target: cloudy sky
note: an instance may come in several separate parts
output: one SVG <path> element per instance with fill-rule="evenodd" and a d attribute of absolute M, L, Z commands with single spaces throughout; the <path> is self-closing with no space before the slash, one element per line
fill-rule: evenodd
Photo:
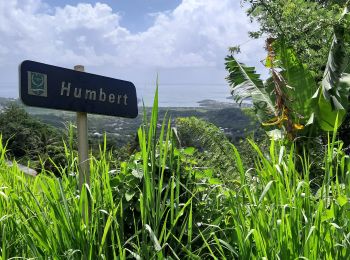
<path fill-rule="evenodd" d="M 203 98 L 224 98 L 229 95 L 229 88 L 225 81 L 224 59 L 228 52 L 228 47 L 242 43 L 242 53 L 239 57 L 242 62 L 256 66 L 263 72 L 260 62 L 264 57 L 263 42 L 249 39 L 247 32 L 256 29 L 257 25 L 251 24 L 246 16 L 239 0 L 103 0 L 99 2 L 87 0 L 0 0 L 0 96 L 18 97 L 18 66 L 20 62 L 27 59 L 69 68 L 77 64 L 83 64 L 88 72 L 131 81 L 135 84 L 139 97 L 153 94 L 157 74 L 159 76 L 160 94 L 165 103 L 170 100 L 181 101 L 199 100 Z"/>

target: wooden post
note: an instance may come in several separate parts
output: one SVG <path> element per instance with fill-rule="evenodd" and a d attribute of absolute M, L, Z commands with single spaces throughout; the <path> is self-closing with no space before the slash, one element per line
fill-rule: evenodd
<path fill-rule="evenodd" d="M 85 183 L 90 186 L 90 174 L 88 152 L 88 142 L 87 119 L 87 113 L 85 112 L 77 112 L 77 129 L 78 145 L 79 171 L 79 190 L 82 191 L 82 188 L 84 184 Z M 74 70 L 80 71 L 84 72 L 84 66 L 80 65 L 76 65 L 75 67 L 74 65 Z M 85 221 L 85 210 L 83 210 L 83 218 Z M 88 205 L 88 212 L 90 212 L 90 208 Z"/>
<path fill-rule="evenodd" d="M 88 153 L 88 143 L 87 120 L 87 113 L 83 112 L 77 112 L 77 124 L 78 146 L 78 151 L 80 171 L 79 178 L 79 187 L 81 191 L 81 189 L 84 183 L 90 184 L 89 162 Z M 73 67 L 75 70 L 84 72 L 84 66 L 80 65 L 77 65 Z"/>

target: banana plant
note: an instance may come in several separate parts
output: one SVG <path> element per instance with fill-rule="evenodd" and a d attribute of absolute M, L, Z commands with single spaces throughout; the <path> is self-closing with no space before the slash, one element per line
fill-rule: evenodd
<path fill-rule="evenodd" d="M 235 101 L 240 104 L 247 99 L 252 99 L 253 104 L 255 112 L 260 121 L 268 120 L 273 116 L 277 116 L 277 113 L 270 91 L 260 78 L 260 74 L 257 74 L 254 67 L 248 67 L 243 64 L 238 62 L 231 54 L 230 56 L 226 57 L 226 68 L 230 73 L 227 79 L 229 83 L 232 87 L 231 89 L 231 93 Z"/>
<path fill-rule="evenodd" d="M 345 117 L 349 103 L 348 99 L 350 86 L 349 61 L 345 46 L 350 43 L 350 35 L 349 31 L 350 27 L 350 15 L 347 8 L 346 8 L 338 26 L 334 30 L 334 35 L 322 81 L 321 84 L 313 96 L 313 99 L 317 101 L 318 105 L 313 118 L 316 118 L 321 129 L 327 131 L 332 131 L 335 127 L 339 127 Z M 338 115 L 338 125 L 335 125 L 336 118 Z"/>
<path fill-rule="evenodd" d="M 269 38 L 266 48 L 268 52 L 266 65 L 270 70 L 271 77 L 264 82 L 259 77 L 255 72 L 254 68 L 248 67 L 240 63 L 231 55 L 226 58 L 226 68 L 229 72 L 227 79 L 231 87 L 231 92 L 235 101 L 240 103 L 247 98 L 251 98 L 255 112 L 263 126 L 265 126 L 268 135 L 276 139 L 282 138 L 287 134 L 291 139 L 295 136 L 295 132 L 303 129 L 312 113 L 311 97 L 317 88 L 313 75 L 297 58 L 292 49 L 286 47 L 283 41 L 275 41 Z"/>
<path fill-rule="evenodd" d="M 292 140 L 300 132 L 306 135 L 311 126 L 327 131 L 333 131 L 336 120 L 340 125 L 347 111 L 350 85 L 350 78 L 347 55 L 345 54 L 346 44 L 350 44 L 350 17 L 346 8 L 339 23 L 334 30 L 334 35 L 324 73 L 322 82 L 316 83 L 315 74 L 299 61 L 293 49 L 287 46 L 282 38 L 278 39 L 268 39 L 266 46 L 268 53 L 266 60 L 266 67 L 270 69 L 271 77 L 263 83 L 253 67 L 248 67 L 237 61 L 232 55 L 226 56 L 226 68 L 229 73 L 227 79 L 231 87 L 231 93 L 235 101 L 239 103 L 248 98 L 252 100 L 255 111 L 262 125 L 266 127 L 267 133 L 273 137 L 284 137 L 286 133 Z"/>

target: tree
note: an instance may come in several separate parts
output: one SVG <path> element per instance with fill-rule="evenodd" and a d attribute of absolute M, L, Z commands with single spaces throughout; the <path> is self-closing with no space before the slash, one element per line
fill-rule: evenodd
<path fill-rule="evenodd" d="M 302 63 L 307 65 L 309 69 L 316 73 L 316 82 L 322 79 L 325 63 L 327 59 L 330 44 L 332 43 L 333 29 L 338 23 L 345 5 L 347 1 L 345 0 L 286 0 L 243 0 L 250 5 L 247 13 L 250 18 L 257 21 L 260 26 L 258 31 L 250 33 L 251 37 L 257 38 L 260 37 L 283 38 L 286 44 L 294 49 L 295 53 Z M 348 52 L 349 47 L 345 48 Z"/>
<path fill-rule="evenodd" d="M 3 141 L 7 142 L 8 155 L 17 159 L 18 160 L 23 160 L 26 165 L 28 160 L 29 160 L 35 163 L 37 167 L 41 168 L 40 160 L 44 161 L 45 168 L 54 172 L 54 167 L 48 158 L 50 157 L 57 165 L 64 164 L 65 159 L 64 156 L 64 150 L 62 146 L 62 133 L 56 129 L 43 123 L 31 116 L 20 106 L 14 103 L 10 103 L 0 114 L 0 133 L 2 136 Z"/>
<path fill-rule="evenodd" d="M 299 59 L 296 51 L 291 47 L 291 43 L 282 31 L 276 38 L 268 38 L 266 45 L 267 54 L 266 65 L 270 70 L 271 78 L 264 83 L 259 78 L 254 69 L 241 64 L 231 55 L 226 58 L 226 67 L 229 72 L 228 80 L 232 88 L 233 97 L 238 101 L 248 97 L 252 98 L 255 109 L 263 125 L 275 128 L 269 133 L 279 133 L 280 138 L 285 131 L 292 140 L 295 136 L 295 130 L 305 129 L 310 135 L 310 125 L 315 126 L 315 121 L 321 130 L 332 131 L 337 122 L 341 123 L 345 115 L 348 104 L 350 77 L 348 69 L 349 62 L 346 53 L 350 40 L 350 16 L 346 7 L 333 30 L 333 34 L 328 56 L 328 61 L 324 60 L 322 81 L 318 84 L 317 76 Z M 276 127 L 283 128 L 281 133 Z"/>

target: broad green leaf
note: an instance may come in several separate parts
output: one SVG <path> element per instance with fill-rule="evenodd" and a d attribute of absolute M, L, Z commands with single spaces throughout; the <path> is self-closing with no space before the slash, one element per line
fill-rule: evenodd
<path fill-rule="evenodd" d="M 338 26 L 334 30 L 333 40 L 330 49 L 328 59 L 324 73 L 322 81 L 322 88 L 324 89 L 324 93 L 325 99 L 329 91 L 336 90 L 341 77 L 343 73 L 348 65 L 348 58 L 346 54 L 345 47 L 345 40 L 348 36 L 349 32 L 347 30 L 346 26 L 346 22 L 349 21 L 349 16 L 347 8 Z M 336 91 L 332 91 L 334 92 L 328 94 L 334 95 Z"/>
<path fill-rule="evenodd" d="M 206 169 L 202 171 L 194 171 L 195 177 L 197 179 L 201 179 L 212 178 L 213 174 L 213 170 L 211 169 Z"/>
<path fill-rule="evenodd" d="M 323 211 L 321 218 L 321 222 L 323 222 L 334 218 L 335 217 L 334 212 L 334 210 L 333 203 L 330 209 L 325 209 L 327 210 Z"/>
<path fill-rule="evenodd" d="M 193 147 L 188 147 L 182 151 L 187 155 L 193 155 L 196 149 Z"/>
<path fill-rule="evenodd" d="M 253 102 L 254 108 L 258 117 L 261 121 L 265 121 L 271 118 L 276 114 L 275 107 L 271 98 L 258 74 L 256 74 L 254 67 L 248 67 L 241 63 L 239 63 L 232 55 L 226 57 L 226 69 L 229 73 L 227 79 L 231 87 L 231 93 L 235 101 L 241 104 L 245 100 L 251 98 Z"/>
<path fill-rule="evenodd" d="M 340 207 L 344 206 L 347 202 L 348 204 L 348 200 L 346 196 L 341 195 L 337 197 L 337 201 Z"/>
<path fill-rule="evenodd" d="M 204 172 L 205 176 L 208 177 L 212 177 L 213 175 L 213 170 L 211 169 L 205 169 Z"/>
<path fill-rule="evenodd" d="M 336 110 L 332 108 L 332 104 L 330 102 L 323 98 L 322 91 L 321 89 L 321 93 L 318 100 L 318 113 L 317 120 L 319 125 L 322 130 L 327 131 L 333 131 L 335 126 L 335 122 L 338 114 L 338 127 L 340 126 L 346 114 L 346 110 L 342 109 L 340 110 Z"/>
<path fill-rule="evenodd" d="M 282 90 L 287 97 L 286 104 L 292 114 L 294 123 L 306 124 L 312 115 L 314 109 L 311 98 L 317 89 L 314 73 L 307 68 L 306 65 L 302 64 L 296 55 L 293 49 L 286 46 L 283 40 L 277 41 L 273 44 L 276 56 L 276 66 L 278 66 L 282 69 L 281 74 L 286 82 L 288 84 Z"/>
<path fill-rule="evenodd" d="M 217 185 L 222 184 L 220 180 L 221 179 L 215 178 L 209 178 L 208 181 L 209 184 L 213 185 Z"/>
<path fill-rule="evenodd" d="M 131 192 L 127 192 L 126 191 L 125 196 L 126 201 L 129 201 L 134 197 L 135 193 L 136 192 L 130 193 Z"/>
<path fill-rule="evenodd" d="M 321 128 L 326 131 L 333 131 L 335 124 L 335 119 L 338 115 L 338 127 L 342 122 L 345 116 L 348 105 L 348 100 L 350 85 L 350 77 L 348 73 L 345 73 L 349 64 L 349 60 L 345 51 L 345 45 L 349 38 L 349 28 L 346 27 L 350 20 L 350 16 L 346 8 L 344 14 L 338 25 L 334 30 L 333 42 L 330 48 L 328 59 L 324 73 L 319 93 L 318 104 L 318 121 Z"/>

